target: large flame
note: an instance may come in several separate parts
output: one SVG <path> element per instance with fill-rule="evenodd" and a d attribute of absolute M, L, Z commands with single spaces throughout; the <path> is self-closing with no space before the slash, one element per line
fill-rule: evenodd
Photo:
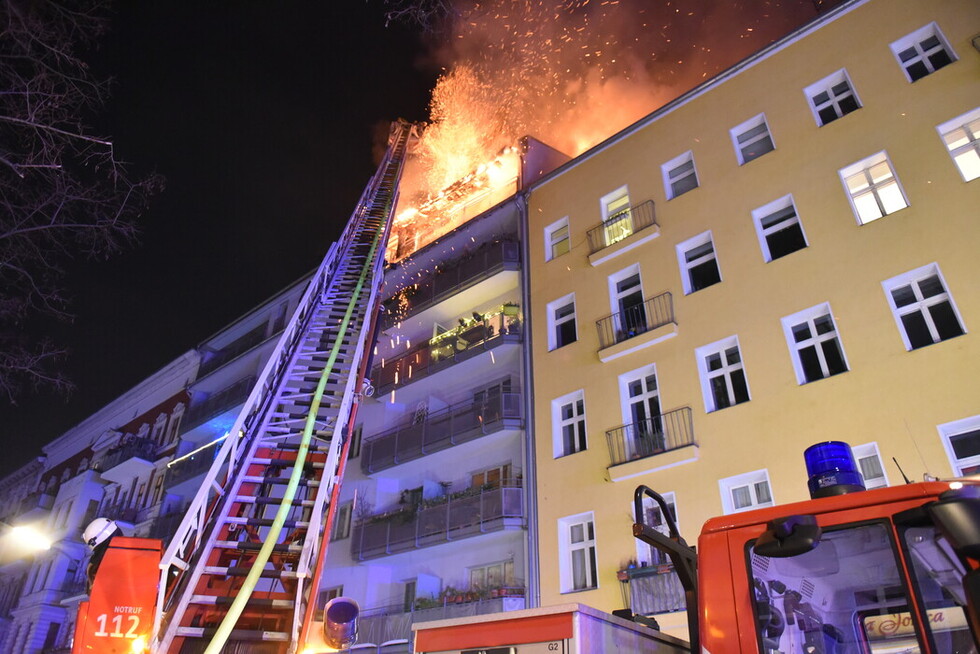
<path fill-rule="evenodd" d="M 458 0 L 450 29 L 452 38 L 439 54 L 446 66 L 432 94 L 429 122 L 405 174 L 389 257 L 401 258 L 476 214 L 458 208 L 474 204 L 474 197 L 506 197 L 512 191 L 519 165 L 514 145 L 526 134 L 574 157 L 707 78 L 815 16 L 817 11 L 840 0 L 510 0 Z"/>

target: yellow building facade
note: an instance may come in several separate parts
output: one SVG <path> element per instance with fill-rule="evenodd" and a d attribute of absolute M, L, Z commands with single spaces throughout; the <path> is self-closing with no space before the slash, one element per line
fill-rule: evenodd
<path fill-rule="evenodd" d="M 633 490 L 644 483 L 672 501 L 681 532 L 691 544 L 708 517 L 808 498 L 803 449 L 822 440 L 850 442 L 870 486 L 904 483 L 893 457 L 912 480 L 970 473 L 980 464 L 980 336 L 980 78 L 980 6 L 972 0 L 870 0 L 845 4 L 666 106 L 547 176 L 528 191 L 528 252 L 541 605 L 576 601 L 609 611 L 632 604 L 636 612 L 655 613 L 667 631 L 684 635 L 684 613 L 662 613 L 677 608 L 676 589 L 656 557 L 631 537 Z M 617 574 L 632 563 L 644 573 Z"/>

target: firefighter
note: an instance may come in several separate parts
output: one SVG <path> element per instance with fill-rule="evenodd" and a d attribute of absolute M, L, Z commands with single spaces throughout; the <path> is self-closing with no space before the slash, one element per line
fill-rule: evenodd
<path fill-rule="evenodd" d="M 87 566 L 86 571 L 88 583 L 88 591 L 91 591 L 99 567 L 113 537 L 122 533 L 120 529 L 115 522 L 109 519 L 100 517 L 92 521 L 83 532 L 83 541 L 93 550 Z"/>

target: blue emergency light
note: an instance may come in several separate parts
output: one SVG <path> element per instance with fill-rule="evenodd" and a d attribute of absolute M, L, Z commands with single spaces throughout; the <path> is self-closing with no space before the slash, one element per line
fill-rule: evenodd
<path fill-rule="evenodd" d="M 808 475 L 808 487 L 812 499 L 844 494 L 852 492 L 865 490 L 864 479 L 859 470 L 849 444 L 839 441 L 829 441 L 812 445 L 803 452 Z"/>

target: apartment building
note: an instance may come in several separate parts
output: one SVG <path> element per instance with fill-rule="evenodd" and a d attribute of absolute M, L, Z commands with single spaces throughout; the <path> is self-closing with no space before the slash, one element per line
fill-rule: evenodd
<path fill-rule="evenodd" d="M 668 560 L 631 537 L 633 490 L 642 483 L 664 495 L 685 538 L 692 544 L 707 517 L 808 498 L 802 450 L 816 442 L 839 439 L 851 444 L 868 486 L 902 483 L 904 477 L 972 475 L 980 462 L 980 399 L 973 380 L 980 342 L 973 332 L 980 320 L 977 208 L 980 202 L 980 7 L 969 1 L 859 0 L 844 4 L 687 93 L 529 187 L 528 258 L 542 604 L 580 602 L 608 611 L 625 607 L 657 618 L 668 633 L 686 636 L 683 596 Z M 660 509 L 651 503 L 643 509 L 647 523 L 663 524 Z"/>

